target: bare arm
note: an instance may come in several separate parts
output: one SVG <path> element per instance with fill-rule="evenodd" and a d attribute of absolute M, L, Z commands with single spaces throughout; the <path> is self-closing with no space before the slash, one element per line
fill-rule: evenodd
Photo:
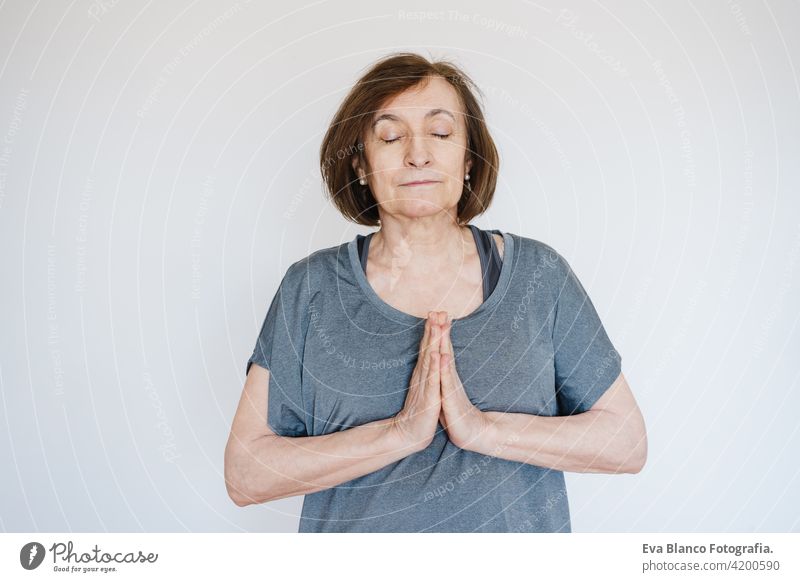
<path fill-rule="evenodd" d="M 488 422 L 482 437 L 474 439 L 466 446 L 479 453 L 565 471 L 596 473 L 638 473 L 645 464 L 647 455 L 647 440 L 643 418 L 624 376 L 621 372 L 619 377 L 590 410 L 576 415 L 551 417 L 521 413 L 485 412 Z"/>
<path fill-rule="evenodd" d="M 413 446 L 407 445 L 392 425 L 392 419 L 384 419 L 326 435 L 303 437 L 287 437 L 276 435 L 266 423 L 268 397 L 269 371 L 254 363 L 250 369 L 234 419 L 225 451 L 225 477 L 228 494 L 237 505 L 242 506 L 311 493 L 335 486 L 379 469 L 427 446 L 425 441 Z"/>

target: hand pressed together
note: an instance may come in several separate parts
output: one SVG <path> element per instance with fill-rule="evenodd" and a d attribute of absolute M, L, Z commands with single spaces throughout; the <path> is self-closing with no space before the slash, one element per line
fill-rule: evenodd
<path fill-rule="evenodd" d="M 439 346 L 440 359 L 440 384 L 441 410 L 439 420 L 453 443 L 461 448 L 468 449 L 474 448 L 480 439 L 484 437 L 489 426 L 486 415 L 479 409 L 473 405 L 466 393 L 456 368 L 453 349 L 450 336 L 451 321 L 445 312 L 437 312 L 433 314 L 442 330 Z"/>
<path fill-rule="evenodd" d="M 450 340 L 450 330 L 451 322 L 443 312 L 438 312 L 439 322 L 442 327 L 442 337 L 439 348 L 441 360 L 439 367 L 440 389 L 442 408 L 439 420 L 453 444 L 464 449 L 473 449 L 480 439 L 484 438 L 489 427 L 489 422 L 485 414 L 473 404 L 466 392 L 458 374 L 452 342 Z"/>
<path fill-rule="evenodd" d="M 489 424 L 485 414 L 472 404 L 464 389 L 456 368 L 453 349 L 450 337 L 451 321 L 445 312 L 431 312 L 425 322 L 425 328 L 421 342 L 418 360 L 412 375 L 404 407 L 393 419 L 392 427 L 413 450 L 421 450 L 431 443 L 437 429 L 437 419 L 454 444 L 465 449 L 475 448 L 479 440 L 484 436 Z"/>
<path fill-rule="evenodd" d="M 401 442 L 412 451 L 418 451 L 427 447 L 433 439 L 437 429 L 437 422 L 441 409 L 440 382 L 440 363 L 439 346 L 441 338 L 441 329 L 428 319 L 425 323 L 425 328 L 420 345 L 419 356 L 411 377 L 403 409 L 391 419 L 390 427 L 399 437 Z"/>

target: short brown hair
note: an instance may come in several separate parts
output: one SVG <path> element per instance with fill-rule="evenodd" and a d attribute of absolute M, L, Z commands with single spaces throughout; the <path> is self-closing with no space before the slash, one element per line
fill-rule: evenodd
<path fill-rule="evenodd" d="M 364 145 L 361 140 L 371 122 L 371 116 L 387 100 L 433 77 L 442 77 L 452 85 L 458 94 L 466 114 L 467 134 L 467 151 L 471 154 L 470 189 L 465 185 L 457 207 L 458 222 L 465 225 L 473 218 L 483 213 L 491 203 L 495 190 L 500 157 L 486 125 L 482 108 L 473 91 L 482 95 L 476 84 L 454 64 L 440 60 L 430 61 L 419 54 L 403 52 L 388 55 L 376 62 L 354 85 L 333 118 L 320 147 L 320 168 L 325 185 L 332 202 L 347 219 L 366 226 L 377 226 L 379 222 L 378 205 L 368 185 L 361 186 L 352 164 L 352 155 L 363 156 Z"/>

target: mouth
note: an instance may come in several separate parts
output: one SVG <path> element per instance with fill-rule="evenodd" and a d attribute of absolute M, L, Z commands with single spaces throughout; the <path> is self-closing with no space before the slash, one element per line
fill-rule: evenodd
<path fill-rule="evenodd" d="M 402 184 L 400 185 L 403 186 L 421 186 L 435 184 L 439 183 L 439 181 L 429 180 L 424 180 L 420 181 L 415 181 Z"/>

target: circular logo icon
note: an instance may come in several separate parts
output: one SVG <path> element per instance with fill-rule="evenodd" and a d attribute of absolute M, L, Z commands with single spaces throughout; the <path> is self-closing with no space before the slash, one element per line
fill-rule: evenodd
<path fill-rule="evenodd" d="M 27 570 L 32 570 L 36 568 L 41 564 L 45 557 L 45 549 L 43 545 L 37 542 L 29 542 L 23 546 L 20 552 L 20 562 L 23 568 Z"/>

